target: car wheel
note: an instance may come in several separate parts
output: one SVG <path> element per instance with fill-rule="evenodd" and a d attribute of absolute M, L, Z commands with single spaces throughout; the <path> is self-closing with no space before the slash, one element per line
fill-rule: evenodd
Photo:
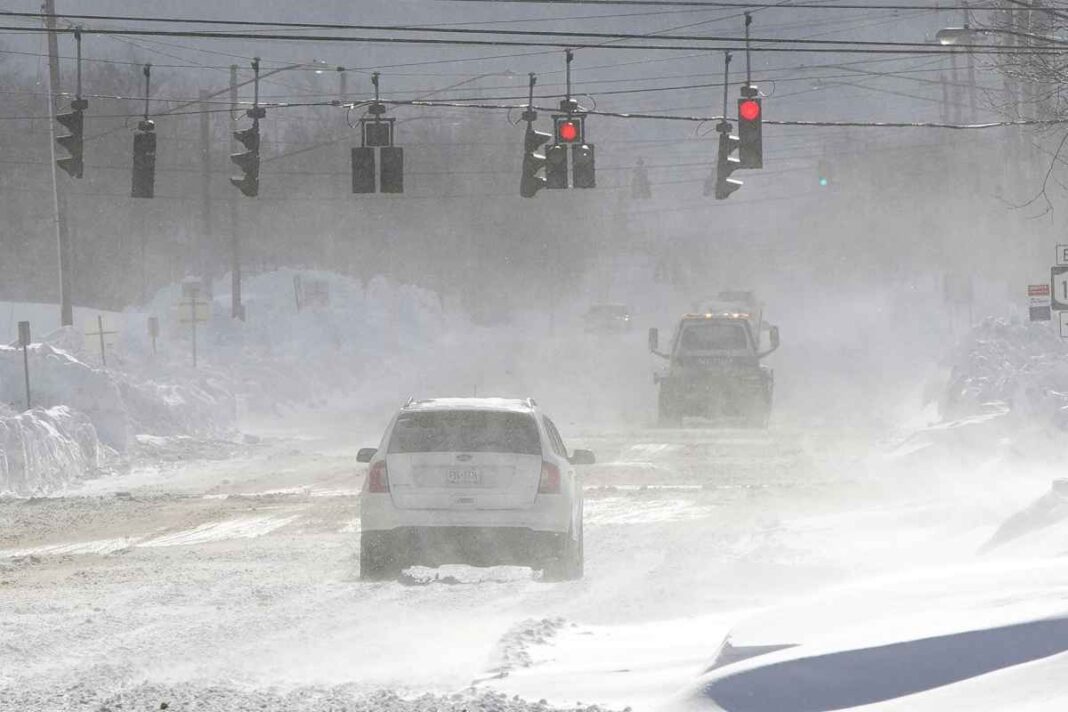
<path fill-rule="evenodd" d="M 677 405 L 669 392 L 662 386 L 659 393 L 658 402 L 658 427 L 681 427 L 682 417 L 678 414 Z"/>
<path fill-rule="evenodd" d="M 572 529 L 558 546 L 554 556 L 546 563 L 543 573 L 543 581 L 565 581 L 582 579 L 584 571 L 584 544 L 581 524 L 576 538 Z"/>
<path fill-rule="evenodd" d="M 395 552 L 386 537 L 382 533 L 364 532 L 361 534 L 360 557 L 360 578 L 364 581 L 379 581 L 395 579 L 403 567 L 396 557 Z"/>

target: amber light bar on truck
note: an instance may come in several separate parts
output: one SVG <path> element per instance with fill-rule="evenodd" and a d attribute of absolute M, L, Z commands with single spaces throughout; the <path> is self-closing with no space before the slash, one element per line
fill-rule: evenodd
<path fill-rule="evenodd" d="M 683 315 L 683 318 L 706 318 L 704 319 L 719 318 L 747 319 L 751 318 L 751 314 L 743 312 L 710 312 L 708 313 L 691 313 Z"/>

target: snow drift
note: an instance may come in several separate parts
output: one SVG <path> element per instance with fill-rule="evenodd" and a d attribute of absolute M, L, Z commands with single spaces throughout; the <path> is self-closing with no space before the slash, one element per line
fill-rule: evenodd
<path fill-rule="evenodd" d="M 37 408 L 18 415 L 8 412 L 0 412 L 0 494 L 34 495 L 62 488 L 75 478 L 94 475 L 105 471 L 112 453 L 99 442 L 95 428 L 87 416 L 64 406 L 58 406 L 47 409 Z"/>

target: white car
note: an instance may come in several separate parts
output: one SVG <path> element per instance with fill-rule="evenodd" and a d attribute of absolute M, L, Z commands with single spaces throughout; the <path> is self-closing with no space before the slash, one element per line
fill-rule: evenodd
<path fill-rule="evenodd" d="M 456 563 L 486 566 L 506 564 L 525 565 L 544 570 L 545 579 L 573 580 L 583 576 L 582 485 L 574 466 L 594 463 L 593 452 L 577 449 L 569 456 L 556 427 L 538 408 L 533 399 L 447 398 L 408 402 L 390 421 L 379 448 L 360 449 L 357 459 L 370 464 L 361 495 L 361 579 L 376 580 L 396 577 L 403 568 L 418 564 L 433 566 Z"/>

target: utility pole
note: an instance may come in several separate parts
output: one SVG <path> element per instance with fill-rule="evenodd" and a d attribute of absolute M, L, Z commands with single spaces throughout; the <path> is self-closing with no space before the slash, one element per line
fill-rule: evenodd
<path fill-rule="evenodd" d="M 242 303 L 241 286 L 241 259 L 240 240 L 237 202 L 235 193 L 231 191 L 230 200 L 231 246 L 231 267 L 232 285 L 231 314 L 232 318 L 244 320 L 244 311 Z M 230 65 L 230 88 L 231 118 L 237 110 L 238 101 L 237 92 L 237 65 Z"/>
<path fill-rule="evenodd" d="M 212 238 L 211 199 L 210 131 L 208 95 L 207 90 L 200 90 L 199 95 L 201 113 L 200 118 L 202 208 L 202 226 L 201 235 L 196 245 L 197 254 L 194 259 L 194 265 L 201 277 L 208 295 L 212 294 L 211 283 L 211 254 L 213 250 L 214 242 Z"/>
<path fill-rule="evenodd" d="M 61 326 L 73 326 L 73 308 L 71 291 L 72 281 L 70 272 L 72 260 L 71 244 L 67 221 L 67 204 L 65 189 L 61 186 L 56 153 L 56 125 L 55 118 L 59 111 L 60 76 L 54 0 L 44 0 L 42 9 L 47 30 L 47 42 L 49 58 L 49 129 L 53 194 L 54 220 L 56 228 L 61 311 Z"/>

